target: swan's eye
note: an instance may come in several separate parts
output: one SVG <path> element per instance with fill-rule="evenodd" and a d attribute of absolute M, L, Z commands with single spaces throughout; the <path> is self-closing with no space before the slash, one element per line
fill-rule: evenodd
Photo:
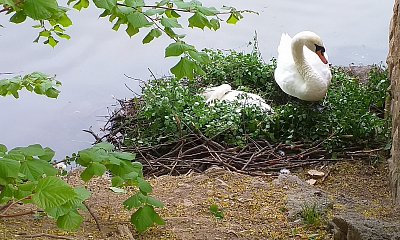
<path fill-rule="evenodd" d="M 325 48 L 322 46 L 318 46 L 320 45 L 315 44 L 316 48 L 315 52 L 321 51 L 323 54 L 325 52 Z"/>

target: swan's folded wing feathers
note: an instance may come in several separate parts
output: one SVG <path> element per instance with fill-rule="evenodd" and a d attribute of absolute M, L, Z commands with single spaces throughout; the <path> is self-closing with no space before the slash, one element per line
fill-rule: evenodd
<path fill-rule="evenodd" d="M 283 33 L 285 34 L 282 34 L 280 43 L 278 47 L 278 62 L 282 61 L 285 62 L 291 62 L 293 61 L 291 51 L 291 43 L 292 39 L 287 33 Z"/>

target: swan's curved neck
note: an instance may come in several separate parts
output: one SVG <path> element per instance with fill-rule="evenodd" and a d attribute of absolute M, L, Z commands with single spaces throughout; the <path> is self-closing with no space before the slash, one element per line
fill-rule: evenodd
<path fill-rule="evenodd" d="M 291 46 L 293 58 L 298 71 L 305 81 L 309 81 L 318 80 L 321 78 L 320 76 L 312 67 L 307 61 L 304 56 L 304 50 L 305 42 L 308 40 L 304 37 L 299 36 L 295 36 L 292 40 Z"/>

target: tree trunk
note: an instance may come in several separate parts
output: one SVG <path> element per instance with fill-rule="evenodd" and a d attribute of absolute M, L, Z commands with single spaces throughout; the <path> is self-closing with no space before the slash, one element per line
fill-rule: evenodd
<path fill-rule="evenodd" d="M 389 52 L 387 60 L 389 73 L 389 77 L 391 80 L 391 102 L 392 124 L 392 134 L 393 142 L 392 140 L 391 158 L 389 159 L 390 181 L 392 196 L 395 204 L 400 206 L 400 142 L 399 138 L 400 126 L 400 78 L 400 23 L 399 0 L 395 0 L 393 12 L 394 11 L 390 26 L 389 43 Z"/>

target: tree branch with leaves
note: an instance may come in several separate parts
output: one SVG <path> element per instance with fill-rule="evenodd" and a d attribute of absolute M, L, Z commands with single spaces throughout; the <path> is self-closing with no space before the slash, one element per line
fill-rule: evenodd
<path fill-rule="evenodd" d="M 233 7 L 223 7 L 220 10 L 214 7 L 206 7 L 199 1 L 194 0 L 190 1 L 176 0 L 163 0 L 159 2 L 139 0 L 93 0 L 93 5 L 103 11 L 100 17 L 107 18 L 113 24 L 112 29 L 117 31 L 124 27 L 126 33 L 131 37 L 137 34 L 141 31 L 148 31 L 141 43 L 147 44 L 163 35 L 168 36 L 173 42 L 166 48 L 165 57 L 181 57 L 176 65 L 171 68 L 171 72 L 179 79 L 185 77 L 191 79 L 197 74 L 203 75 L 204 73 L 199 64 L 208 61 L 208 56 L 203 52 L 198 51 L 194 46 L 185 42 L 185 35 L 177 32 L 183 28 L 182 21 L 182 15 L 187 15 L 188 27 L 191 28 L 208 29 L 216 31 L 220 28 L 221 22 L 225 22 L 229 24 L 236 24 L 239 20 L 243 18 L 243 13 L 248 12 L 255 13 L 247 10 L 241 12 Z M 38 36 L 33 42 L 37 42 L 41 41 L 45 44 L 55 47 L 62 38 L 66 39 L 70 39 L 70 35 L 66 34 L 66 28 L 72 25 L 72 21 L 67 14 L 69 9 L 60 5 L 56 0 L 0 0 L 0 4 L 4 7 L 0 11 L 7 14 L 12 14 L 10 18 L 10 22 L 17 23 L 23 23 L 28 17 L 39 22 L 32 27 L 40 29 Z M 75 9 L 80 11 L 90 6 L 91 2 L 88 0 L 70 0 L 66 3 Z"/>

